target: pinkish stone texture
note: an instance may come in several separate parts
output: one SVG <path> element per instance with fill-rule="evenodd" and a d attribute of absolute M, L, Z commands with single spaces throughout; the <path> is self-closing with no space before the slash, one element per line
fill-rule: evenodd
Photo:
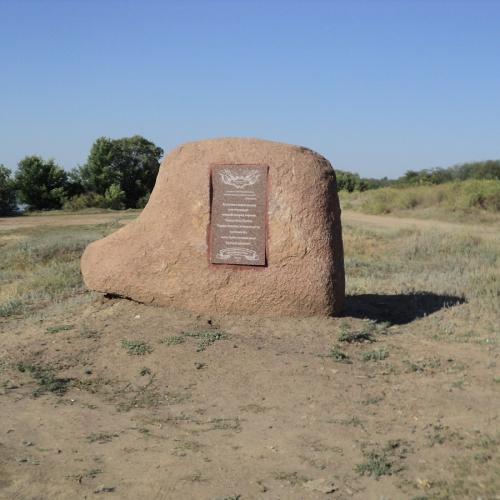
<path fill-rule="evenodd" d="M 334 171 L 327 159 L 306 148 L 263 140 L 239 138 L 224 138 L 190 143 L 177 147 L 163 161 L 152 195 L 145 209 L 137 219 L 105 238 L 89 245 L 83 255 L 81 265 L 84 280 L 89 289 L 127 297 L 137 301 L 210 314 L 254 314 L 264 316 L 308 316 L 338 314 L 344 302 L 344 271 L 340 211 Z M 266 267 L 210 265 L 207 244 L 210 219 L 210 165 L 216 163 L 269 165 L 268 213 L 268 250 Z"/>

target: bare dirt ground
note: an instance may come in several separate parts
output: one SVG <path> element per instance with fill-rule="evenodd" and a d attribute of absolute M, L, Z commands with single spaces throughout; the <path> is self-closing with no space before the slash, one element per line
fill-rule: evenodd
<path fill-rule="evenodd" d="M 405 217 L 372 215 L 348 210 L 343 210 L 341 219 L 345 222 L 366 226 L 364 227 L 397 228 L 403 228 L 414 227 L 424 229 L 436 229 L 441 231 L 454 232 L 466 232 L 470 234 L 474 234 L 478 233 L 483 236 L 498 236 L 500 229 L 500 225 L 496 224 L 489 225 L 479 224 L 462 224 L 438 220 L 434 220 Z"/>
<path fill-rule="evenodd" d="M 478 235 L 478 228 L 420 220 L 407 220 L 345 212 L 343 218 L 349 295 L 344 318 L 296 318 L 212 317 L 151 307 L 118 298 L 109 298 L 80 289 L 59 299 L 28 306 L 0 319 L 0 499 L 63 499 L 107 497 L 125 499 L 413 499 L 500 499 L 498 328 L 497 286 L 498 238 Z M 96 214 L 81 216 L 37 217 L 37 224 L 57 227 L 75 223 L 80 233 L 85 224 L 114 223 L 122 217 Z M 0 252 L 15 251 L 13 237 L 31 238 L 14 219 Z"/>
<path fill-rule="evenodd" d="M 26 228 L 32 228 L 44 226 L 59 227 L 70 226 L 93 225 L 97 224 L 110 223 L 121 220 L 125 222 L 136 216 L 129 214 L 124 216 L 118 212 L 114 213 L 108 213 L 84 214 L 56 215 L 58 216 L 49 215 L 26 216 L 12 217 L 0 217 L 0 231 L 9 231 Z"/>

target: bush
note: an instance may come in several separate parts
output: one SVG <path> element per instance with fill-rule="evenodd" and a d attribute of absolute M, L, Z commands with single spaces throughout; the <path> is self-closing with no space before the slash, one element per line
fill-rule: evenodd
<path fill-rule="evenodd" d="M 87 208 L 106 208 L 106 201 L 104 196 L 93 193 L 84 193 L 86 194 L 76 195 L 64 201 L 63 208 L 64 210 L 73 211 L 78 211 Z"/>
<path fill-rule="evenodd" d="M 121 190 L 119 184 L 113 184 L 106 190 L 104 200 L 105 200 L 106 208 L 108 208 L 116 210 L 120 210 L 125 208 L 124 202 L 125 200 L 125 192 Z"/>

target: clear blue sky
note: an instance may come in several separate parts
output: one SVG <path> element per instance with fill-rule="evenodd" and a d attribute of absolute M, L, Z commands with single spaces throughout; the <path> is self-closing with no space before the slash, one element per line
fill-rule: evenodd
<path fill-rule="evenodd" d="M 307 1 L 253 0 L 212 1 L 24 0 L 0 0 L 0 162 L 13 169 L 22 157 L 31 153 L 53 158 L 67 169 L 83 163 L 94 140 L 101 135 L 116 138 L 139 133 L 167 150 L 182 142 L 220 136 L 254 136 L 303 145 L 321 152 L 338 168 L 356 171 L 365 176 L 400 176 L 404 171 L 482 159 L 500 158 L 500 1 Z"/>

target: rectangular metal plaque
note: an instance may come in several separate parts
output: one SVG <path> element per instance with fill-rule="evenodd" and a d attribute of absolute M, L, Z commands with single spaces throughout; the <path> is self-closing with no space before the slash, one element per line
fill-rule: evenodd
<path fill-rule="evenodd" d="M 210 262 L 216 264 L 223 264 L 261 266 L 266 266 L 267 220 L 267 184 L 268 166 L 262 165 L 213 165 L 211 172 L 212 193 L 211 212 L 210 249 Z"/>

